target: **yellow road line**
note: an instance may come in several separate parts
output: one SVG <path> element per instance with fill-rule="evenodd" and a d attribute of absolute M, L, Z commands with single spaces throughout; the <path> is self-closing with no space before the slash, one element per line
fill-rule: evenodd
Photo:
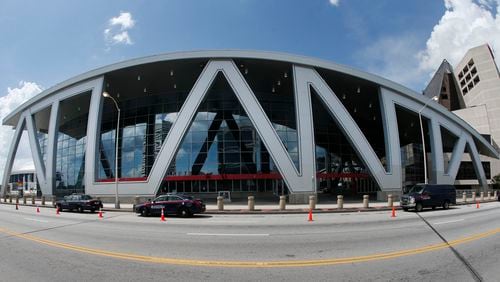
<path fill-rule="evenodd" d="M 435 244 L 412 249 L 354 257 L 307 260 L 260 261 L 234 261 L 183 259 L 159 257 L 137 255 L 128 253 L 114 252 L 98 249 L 83 247 L 45 239 L 26 234 L 18 233 L 0 227 L 0 232 L 16 237 L 51 246 L 89 254 L 128 260 L 153 263 L 192 266 L 221 267 L 252 268 L 271 268 L 321 266 L 343 264 L 348 264 L 371 261 L 390 259 L 424 253 L 444 249 L 449 247 L 466 243 L 494 235 L 500 233 L 500 228 L 498 228 L 485 232 L 462 238 L 444 243 Z"/>

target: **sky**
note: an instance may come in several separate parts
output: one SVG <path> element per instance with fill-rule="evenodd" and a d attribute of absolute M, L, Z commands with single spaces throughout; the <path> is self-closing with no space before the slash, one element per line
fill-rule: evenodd
<path fill-rule="evenodd" d="M 241 49 L 275 51 L 303 55 L 331 61 L 382 76 L 421 93 L 443 59 L 447 59 L 454 66 L 468 49 L 488 42 L 493 50 L 500 50 L 500 0 L 250 0 L 214 0 L 210 1 L 172 0 L 103 1 L 99 0 L 47 0 L 0 0 L 0 115 L 1 119 L 27 99 L 58 83 L 89 70 L 131 58 L 176 51 L 220 49 Z M 9 127 L 1 126 L 0 131 L 0 171 L 2 173 L 13 132 Z M 34 168 L 25 136 L 14 165 L 15 169 Z"/>

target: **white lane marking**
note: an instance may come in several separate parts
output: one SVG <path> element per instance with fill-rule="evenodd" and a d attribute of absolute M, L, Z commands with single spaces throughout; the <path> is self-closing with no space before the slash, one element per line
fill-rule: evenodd
<path fill-rule="evenodd" d="M 23 218 L 26 220 L 38 222 L 48 223 L 48 222 L 47 220 L 43 220 L 30 218 Z"/>
<path fill-rule="evenodd" d="M 235 234 L 231 234 L 225 233 L 227 234 L 221 233 L 187 233 L 187 235 L 194 236 L 269 236 L 269 234 Z"/>
<path fill-rule="evenodd" d="M 438 225 L 442 224 L 453 223 L 457 222 L 464 221 L 464 219 L 456 219 L 458 220 L 453 220 L 449 221 L 439 222 L 433 223 L 433 225 Z"/>

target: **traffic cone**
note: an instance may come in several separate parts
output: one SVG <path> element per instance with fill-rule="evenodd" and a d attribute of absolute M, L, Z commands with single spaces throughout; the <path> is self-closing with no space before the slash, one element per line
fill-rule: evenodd
<path fill-rule="evenodd" d="M 100 207 L 98 217 L 102 219 L 103 217 L 102 209 Z"/>
<path fill-rule="evenodd" d="M 19 209 L 17 202 L 15 208 L 16 206 L 16 210 L 20 210 Z"/>
<path fill-rule="evenodd" d="M 480 207 L 479 201 L 477 201 L 476 204 L 476 208 L 479 209 Z"/>
<path fill-rule="evenodd" d="M 396 213 L 394 205 L 392 208 L 392 213 L 391 217 L 396 217 Z"/>
<path fill-rule="evenodd" d="M 161 214 L 161 221 L 166 221 L 164 214 L 164 210 L 162 207 Z"/>
<path fill-rule="evenodd" d="M 56 215 L 59 215 L 60 213 L 58 205 L 56 208 Z"/>
<path fill-rule="evenodd" d="M 312 222 L 313 220 L 312 208 L 311 210 L 310 208 L 308 216 L 308 221 Z"/>
<path fill-rule="evenodd" d="M 40 210 L 38 206 L 37 205 L 37 209 L 36 212 L 39 213 L 40 213 Z"/>

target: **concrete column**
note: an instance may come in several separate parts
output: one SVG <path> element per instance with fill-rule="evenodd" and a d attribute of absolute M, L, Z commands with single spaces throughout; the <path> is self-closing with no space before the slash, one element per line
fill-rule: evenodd
<path fill-rule="evenodd" d="M 313 209 L 312 210 L 316 209 L 316 196 L 312 195 L 310 195 L 309 198 L 309 209 Z"/>
<path fill-rule="evenodd" d="M 279 209 L 281 210 L 285 210 L 286 208 L 286 196 L 280 196 L 279 205 Z"/>
<path fill-rule="evenodd" d="M 491 191 L 489 191 L 488 190 L 487 195 L 488 200 L 491 200 Z"/>
<path fill-rule="evenodd" d="M 494 192 L 494 199 L 497 199 L 498 193 L 498 192 L 496 189 Z"/>
<path fill-rule="evenodd" d="M 45 204 L 45 195 L 42 195 L 41 200 L 41 205 L 44 206 Z"/>
<path fill-rule="evenodd" d="M 223 211 L 224 209 L 224 198 L 222 196 L 218 196 L 217 199 L 217 207 L 219 211 Z"/>
<path fill-rule="evenodd" d="M 4 203 L 8 202 L 7 201 L 7 195 L 5 195 L 7 194 L 3 195 Z"/>
<path fill-rule="evenodd" d="M 27 197 L 25 196 L 23 196 L 23 204 L 26 205 L 27 201 Z"/>
<path fill-rule="evenodd" d="M 480 194 L 480 200 L 481 202 L 484 201 L 484 191 L 481 191 Z"/>
<path fill-rule="evenodd" d="M 54 194 L 51 199 L 52 201 L 52 206 L 55 206 L 56 204 L 56 197 Z"/>
<path fill-rule="evenodd" d="M 393 207 L 393 198 L 392 194 L 389 194 L 388 197 L 388 207 Z"/>
<path fill-rule="evenodd" d="M 34 195 L 32 195 L 31 204 L 34 205 L 35 205 L 36 196 Z"/>
<path fill-rule="evenodd" d="M 339 209 L 343 209 L 343 205 L 344 203 L 343 199 L 343 195 L 337 195 L 337 208 Z"/>
<path fill-rule="evenodd" d="M 12 196 L 8 196 L 9 198 L 9 203 L 12 203 Z"/>
<path fill-rule="evenodd" d="M 369 195 L 363 195 L 363 208 L 369 208 Z"/>
<path fill-rule="evenodd" d="M 255 209 L 255 201 L 254 196 L 248 196 L 248 210 L 250 211 L 254 211 Z"/>
<path fill-rule="evenodd" d="M 472 202 L 476 202 L 476 192 L 474 191 L 472 191 Z"/>
<path fill-rule="evenodd" d="M 463 192 L 462 197 L 463 202 L 466 203 L 467 201 L 467 197 L 466 192 Z"/>

